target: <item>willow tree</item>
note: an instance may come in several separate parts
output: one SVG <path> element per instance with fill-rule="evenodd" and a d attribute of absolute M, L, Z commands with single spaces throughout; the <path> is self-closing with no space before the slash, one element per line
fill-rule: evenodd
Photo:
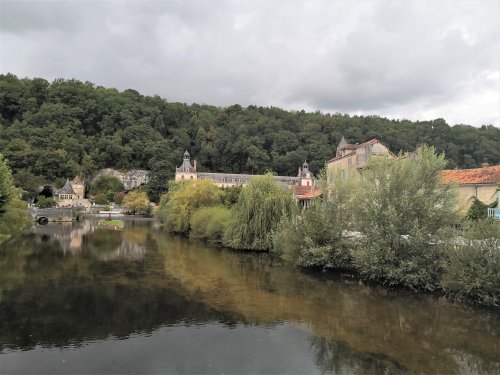
<path fill-rule="evenodd" d="M 221 205 L 223 201 L 224 195 L 223 191 L 219 188 L 210 180 L 192 180 L 180 182 L 169 182 L 169 192 L 161 197 L 158 216 L 161 223 L 165 225 L 166 229 L 172 232 L 187 234 L 190 229 L 190 221 L 192 216 L 195 211 L 203 207 L 207 207 Z"/>
<path fill-rule="evenodd" d="M 237 202 L 233 207 L 230 223 L 225 235 L 225 244 L 230 247 L 238 249 L 253 250 L 269 250 L 272 248 L 273 234 L 282 219 L 291 216 L 296 206 L 293 196 L 292 191 L 276 181 L 270 173 L 265 175 L 252 178 L 247 186 L 242 189 Z"/>

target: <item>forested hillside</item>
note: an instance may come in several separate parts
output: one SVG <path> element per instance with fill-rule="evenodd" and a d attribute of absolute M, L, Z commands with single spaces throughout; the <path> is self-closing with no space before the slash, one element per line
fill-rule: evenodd
<path fill-rule="evenodd" d="M 88 175 L 99 168 L 110 167 L 118 169 L 144 168 L 152 171 L 151 196 L 156 198 L 168 179 L 173 177 L 176 165 L 180 164 L 183 152 L 187 149 L 198 162 L 199 170 L 229 172 L 262 173 L 269 169 L 284 175 L 293 175 L 304 160 L 308 161 L 313 172 L 320 170 L 326 160 L 332 157 L 339 141 L 343 135 L 351 142 L 360 142 L 377 137 L 394 152 L 413 150 L 416 144 L 427 143 L 446 153 L 450 168 L 465 168 L 478 167 L 484 162 L 495 164 L 500 163 L 500 129 L 492 126 L 475 127 L 464 125 L 450 126 L 442 119 L 418 122 L 403 120 L 391 120 L 375 116 L 356 116 L 286 111 L 278 108 L 234 105 L 226 108 L 220 108 L 208 105 L 172 103 L 157 96 L 144 96 L 134 90 L 119 91 L 76 80 L 57 80 L 51 83 L 41 78 L 24 79 L 8 74 L 0 76 L 0 151 L 7 158 L 14 173 L 20 173 L 25 181 L 41 176 L 43 181 L 60 183 L 61 179 L 79 174 Z"/>

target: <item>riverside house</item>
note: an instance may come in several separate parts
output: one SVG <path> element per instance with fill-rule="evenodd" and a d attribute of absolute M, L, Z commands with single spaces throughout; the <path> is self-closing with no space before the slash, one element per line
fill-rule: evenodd
<path fill-rule="evenodd" d="M 465 213 L 472 203 L 474 197 L 489 206 L 494 206 L 496 201 L 496 209 L 491 208 L 488 213 L 490 217 L 500 218 L 500 165 L 492 166 L 484 163 L 482 167 L 473 169 L 447 170 L 442 171 L 442 176 L 445 183 L 454 183 L 458 185 L 459 202 L 460 210 Z"/>

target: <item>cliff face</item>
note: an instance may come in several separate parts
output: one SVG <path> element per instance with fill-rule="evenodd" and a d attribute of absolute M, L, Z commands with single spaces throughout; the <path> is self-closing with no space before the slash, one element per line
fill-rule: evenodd
<path fill-rule="evenodd" d="M 98 171 L 94 178 L 98 178 L 98 177 L 103 175 L 115 177 L 119 179 L 123 184 L 126 191 L 130 190 L 144 184 L 148 182 L 149 178 L 149 171 L 136 169 L 125 172 L 121 172 L 117 170 L 109 168 L 105 168 Z"/>

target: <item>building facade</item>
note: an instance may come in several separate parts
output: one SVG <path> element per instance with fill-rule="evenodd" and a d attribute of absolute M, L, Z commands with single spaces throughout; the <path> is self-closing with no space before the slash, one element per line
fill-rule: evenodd
<path fill-rule="evenodd" d="M 54 197 L 59 207 L 70 206 L 89 206 L 89 203 L 87 199 L 84 199 L 85 189 L 85 185 L 83 181 L 77 176 L 72 180 L 67 179 L 64 185 L 61 189 L 55 191 Z"/>
<path fill-rule="evenodd" d="M 393 157 L 394 155 L 389 151 L 388 147 L 382 144 L 379 140 L 375 139 L 359 144 L 349 144 L 343 136 L 336 150 L 336 156 L 326 162 L 327 168 L 329 170 L 340 170 L 340 172 L 343 177 L 347 177 L 354 171 L 367 167 L 369 163 L 370 158 L 376 156 L 382 156 Z"/>
<path fill-rule="evenodd" d="M 493 205 L 497 201 L 497 208 L 500 208 L 500 165 L 494 166 L 490 166 L 483 164 L 482 168 L 454 170 L 443 170 L 441 173 L 444 183 L 455 183 L 458 187 L 458 191 L 459 207 L 462 213 L 466 212 L 473 202 L 472 198 L 476 198 L 486 205 Z"/>
<path fill-rule="evenodd" d="M 218 187 L 246 186 L 252 178 L 256 177 L 256 175 L 244 174 L 220 173 L 198 172 L 196 166 L 196 161 L 192 164 L 190 159 L 190 155 L 187 150 L 183 156 L 183 161 L 180 167 L 176 168 L 175 181 L 192 180 L 212 180 Z M 290 188 L 293 189 L 296 199 L 303 205 L 308 205 L 311 199 L 318 197 L 321 194 L 319 189 L 316 185 L 316 180 L 314 175 L 309 169 L 308 163 L 304 162 L 301 168 L 299 167 L 297 176 L 273 176 L 277 181 Z"/>

